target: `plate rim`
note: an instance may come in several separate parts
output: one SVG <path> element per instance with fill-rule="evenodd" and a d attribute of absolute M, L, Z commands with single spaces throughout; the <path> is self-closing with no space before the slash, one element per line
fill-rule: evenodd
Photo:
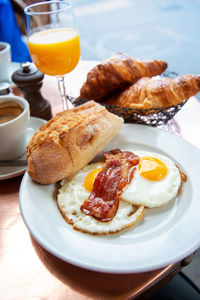
<path fill-rule="evenodd" d="M 83 262 L 79 259 L 75 260 L 69 258 L 67 259 L 58 251 L 47 242 L 47 244 L 43 238 L 41 239 L 41 234 L 38 235 L 31 227 L 24 214 L 22 198 L 23 189 L 25 184 L 26 184 L 26 180 L 29 176 L 27 172 L 26 172 L 23 178 L 20 186 L 19 195 L 19 201 L 20 211 L 24 222 L 26 226 L 31 234 L 40 245 L 49 252 L 62 260 L 66 262 L 82 268 L 94 271 L 102 272 L 107 273 L 116 273 L 120 274 L 137 273 L 152 271 L 164 267 L 164 266 L 160 266 L 156 264 L 156 263 L 148 267 L 142 266 L 138 268 L 113 268 L 105 266 L 100 265 L 95 267 L 87 262 Z M 148 127 L 144 125 L 134 124 L 124 124 L 124 126 L 129 127 L 136 127 L 154 131 L 158 131 L 166 135 L 170 135 L 174 137 L 178 140 L 180 140 L 188 145 L 193 148 L 200 153 L 200 149 L 183 138 L 170 132 L 164 130 L 160 128 Z M 192 246 L 185 251 L 176 256 L 178 261 L 189 255 L 195 251 L 200 247 L 200 238 L 199 241 L 194 242 Z M 169 264 L 174 263 L 170 259 L 166 259 L 165 266 L 169 265 Z"/>

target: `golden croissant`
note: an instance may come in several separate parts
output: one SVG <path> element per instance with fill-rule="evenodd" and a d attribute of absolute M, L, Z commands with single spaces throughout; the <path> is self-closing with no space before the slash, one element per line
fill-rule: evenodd
<path fill-rule="evenodd" d="M 159 108 L 173 106 L 177 105 L 200 92 L 200 75 L 189 75 L 180 75 L 173 79 L 166 77 L 156 76 L 151 78 L 145 77 L 142 78 L 124 90 L 114 95 L 106 101 L 106 104 L 112 105 L 116 105 L 128 108 L 148 109 L 153 108 Z"/>
<path fill-rule="evenodd" d="M 80 97 L 85 99 L 92 100 L 98 100 L 102 98 L 109 93 L 114 90 L 120 88 L 125 84 L 134 82 L 140 78 L 146 76 L 150 77 L 161 74 L 167 67 L 167 63 L 162 60 L 156 60 L 142 61 L 134 59 L 126 54 L 120 52 L 115 55 L 101 63 L 97 65 L 88 73 L 86 81 L 83 85 L 80 91 Z"/>

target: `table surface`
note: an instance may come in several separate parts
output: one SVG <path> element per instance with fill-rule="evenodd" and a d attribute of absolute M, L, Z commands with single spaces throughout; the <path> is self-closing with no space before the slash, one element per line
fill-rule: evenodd
<path fill-rule="evenodd" d="M 90 271 L 69 264 L 60 260 L 42 248 L 30 235 L 24 224 L 20 214 L 18 202 L 18 193 L 23 174 L 17 177 L 0 181 L 0 243 L 1 271 L 0 291 L 1 299 L 82 299 L 129 299 L 142 293 L 153 291 L 175 275 L 181 268 L 182 264 L 180 263 L 170 265 L 163 269 L 137 274 L 109 274 Z M 184 106 L 169 125 L 162 128 L 181 135 L 187 140 L 200 148 L 200 137 L 199 133 L 200 125 L 200 102 L 193 96 Z M 66 86 L 68 93 L 72 96 L 77 96 L 80 87 L 88 71 L 96 62 L 94 61 L 80 61 L 79 65 L 73 72 L 66 76 Z M 55 78 L 46 76 L 43 83 L 42 92 L 43 96 L 51 102 L 53 114 L 62 110 L 61 101 L 59 97 L 56 80 Z"/>

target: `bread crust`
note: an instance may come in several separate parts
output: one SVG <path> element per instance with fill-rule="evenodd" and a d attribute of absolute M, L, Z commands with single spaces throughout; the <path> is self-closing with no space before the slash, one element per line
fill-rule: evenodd
<path fill-rule="evenodd" d="M 42 184 L 49 184 L 54 183 L 75 173 L 81 169 L 93 159 L 119 131 L 123 123 L 123 119 L 109 112 L 101 105 L 92 101 L 88 102 L 75 108 L 58 113 L 55 117 L 42 126 L 34 135 L 30 141 L 27 147 L 26 155 L 28 163 L 28 175 L 35 181 Z"/>
<path fill-rule="evenodd" d="M 150 78 L 148 77 L 144 77 L 138 80 L 138 81 L 122 91 L 111 97 L 105 104 L 112 105 L 116 105 L 127 108 L 149 109 L 154 108 L 162 108 L 167 107 L 174 106 L 179 104 L 200 92 L 200 75 L 194 75 L 189 74 L 185 75 L 180 75 L 172 79 L 165 77 L 157 76 Z"/>
<path fill-rule="evenodd" d="M 84 99 L 91 100 L 100 101 L 107 97 L 110 92 L 117 90 L 121 88 L 128 83 L 132 83 L 141 78 L 145 76 L 151 77 L 157 75 L 161 74 L 167 67 L 167 62 L 160 60 L 150 60 L 142 61 L 135 59 L 128 55 L 122 52 L 119 52 L 108 59 L 102 62 L 91 69 L 87 76 L 86 80 L 80 90 L 80 97 Z"/>

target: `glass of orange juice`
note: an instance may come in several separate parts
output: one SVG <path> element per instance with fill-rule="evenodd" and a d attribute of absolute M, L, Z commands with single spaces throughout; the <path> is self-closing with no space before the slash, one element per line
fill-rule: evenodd
<path fill-rule="evenodd" d="M 78 31 L 76 27 L 72 3 L 64 0 L 56 1 L 48 1 L 36 3 L 25 7 L 25 24 L 29 49 L 32 60 L 38 69 L 43 73 L 47 75 L 56 76 L 58 81 L 58 85 L 63 105 L 63 109 L 68 109 L 68 104 L 64 80 L 64 75 L 72 71 L 78 64 L 80 56 L 80 40 Z"/>

